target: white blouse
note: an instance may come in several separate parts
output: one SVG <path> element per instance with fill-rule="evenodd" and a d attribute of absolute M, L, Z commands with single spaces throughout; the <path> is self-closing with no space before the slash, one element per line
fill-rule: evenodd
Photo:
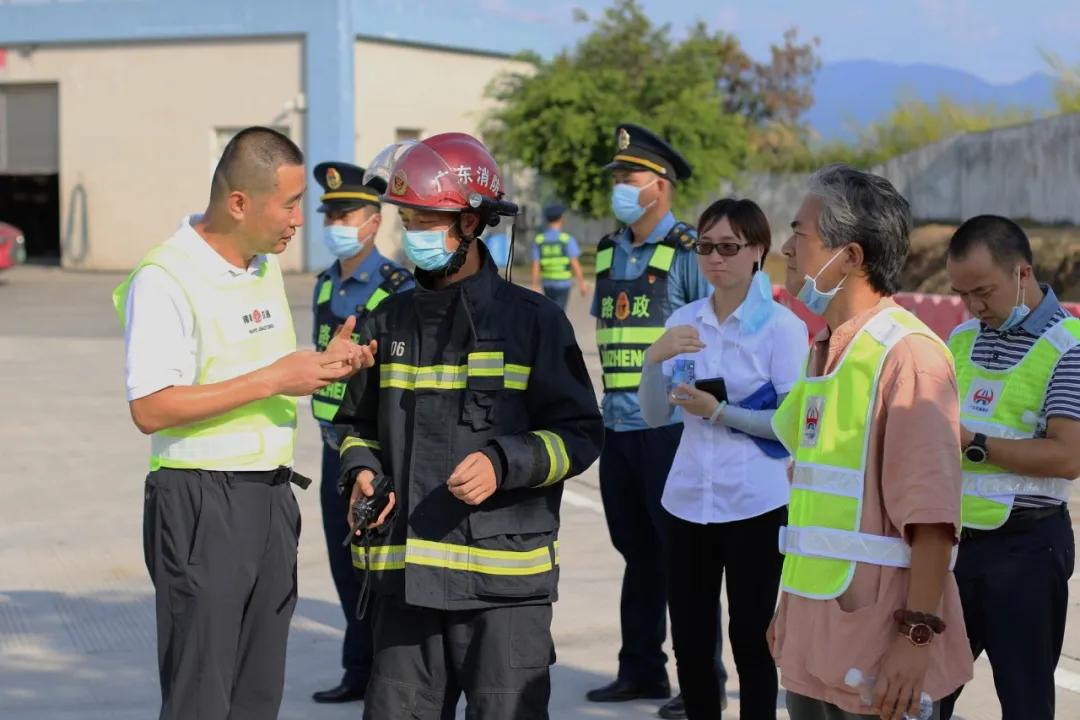
<path fill-rule="evenodd" d="M 684 429 L 662 497 L 662 505 L 672 514 L 684 520 L 701 524 L 730 522 L 754 517 L 788 504 L 789 492 L 785 459 L 771 458 L 762 451 L 748 435 L 736 433 L 724 425 L 710 423 L 707 418 L 684 414 Z M 809 350 L 807 328 L 795 313 L 777 304 L 766 324 L 752 334 L 743 331 L 741 319 L 745 304 L 739 306 L 722 324 L 717 320 L 710 296 L 679 308 L 669 318 L 665 326 L 690 325 L 696 329 L 705 349 L 676 357 L 695 361 L 695 379 L 722 377 L 725 381 L 730 405 L 736 405 L 768 382 L 772 383 L 778 395 L 787 394 L 798 382 Z M 662 364 L 663 374 L 670 378 L 675 357 Z"/>

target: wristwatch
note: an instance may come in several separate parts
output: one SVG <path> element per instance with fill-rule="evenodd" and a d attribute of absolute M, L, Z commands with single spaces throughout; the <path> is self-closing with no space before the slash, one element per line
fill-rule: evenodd
<path fill-rule="evenodd" d="M 901 623 L 899 627 L 900 634 L 906 637 L 915 647 L 924 647 L 930 645 L 935 634 L 932 628 L 927 623 L 917 623 L 911 624 Z"/>
<path fill-rule="evenodd" d="M 898 624 L 899 633 L 904 636 L 916 647 L 926 647 L 932 642 L 934 635 L 944 632 L 946 628 L 945 622 L 935 615 L 927 613 L 915 612 L 903 609 L 899 609 L 894 612 L 893 618 Z"/>
<path fill-rule="evenodd" d="M 987 435 L 980 433 L 975 433 L 973 438 L 969 445 L 964 449 L 963 454 L 968 461 L 977 464 L 982 463 L 988 458 Z"/>

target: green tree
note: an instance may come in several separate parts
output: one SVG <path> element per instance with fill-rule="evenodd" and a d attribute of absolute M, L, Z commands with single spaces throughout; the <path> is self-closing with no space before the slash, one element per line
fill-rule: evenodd
<path fill-rule="evenodd" d="M 537 170 L 555 192 L 578 211 L 597 218 L 609 214 L 610 180 L 602 168 L 614 154 L 614 129 L 620 122 L 636 122 L 662 135 L 689 160 L 695 176 L 679 186 L 675 203 L 679 210 L 688 210 L 747 165 L 749 136 L 757 126 L 774 120 L 786 122 L 797 118 L 811 103 L 808 75 L 818 66 L 810 47 L 798 45 L 793 31 L 785 36 L 785 44 L 775 49 L 770 63 L 753 63 L 735 38 L 720 31 L 710 32 L 703 22 L 690 27 L 684 39 L 674 40 L 669 25 L 655 26 L 635 0 L 616 0 L 593 25 L 592 31 L 575 46 L 546 61 L 534 55 L 525 56 L 532 64 L 532 72 L 503 75 L 492 83 L 487 93 L 500 103 L 488 117 L 483 131 L 498 156 Z M 583 22 L 589 19 L 579 10 L 574 17 Z"/>
<path fill-rule="evenodd" d="M 1028 122 L 1035 117 L 1031 109 L 991 105 L 964 105 L 944 96 L 932 103 L 919 100 L 901 101 L 882 118 L 859 129 L 855 142 L 834 141 L 814 147 L 799 143 L 797 138 L 788 138 L 786 152 L 755 156 L 755 169 L 781 171 L 809 171 L 833 162 L 843 162 L 862 168 L 869 168 L 897 156 L 961 133 L 983 131 Z"/>

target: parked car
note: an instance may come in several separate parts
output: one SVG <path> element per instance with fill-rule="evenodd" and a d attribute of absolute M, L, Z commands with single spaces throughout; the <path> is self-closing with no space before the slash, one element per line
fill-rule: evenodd
<path fill-rule="evenodd" d="M 25 262 L 26 256 L 24 235 L 20 229 L 7 223 L 0 222 L 0 270 L 6 269 Z"/>

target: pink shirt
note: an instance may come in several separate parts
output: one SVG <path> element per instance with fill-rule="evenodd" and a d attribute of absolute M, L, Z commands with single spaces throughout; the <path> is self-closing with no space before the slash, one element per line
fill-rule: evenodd
<path fill-rule="evenodd" d="M 960 526 L 961 473 L 957 385 L 951 359 L 938 342 L 914 334 L 897 343 L 884 361 L 872 415 L 861 531 L 901 538 L 910 524 L 951 524 L 958 538 Z M 843 684 L 844 675 L 852 666 L 876 677 L 881 660 L 898 635 L 892 613 L 906 607 L 909 570 L 859 563 L 849 589 L 837 599 L 821 601 L 781 592 L 771 647 L 786 690 L 831 703 L 851 713 L 867 712 L 857 694 Z M 973 661 L 966 633 L 956 581 L 950 572 L 937 613 L 947 625 L 946 631 L 933 640 L 924 691 L 937 701 L 972 679 Z M 830 335 L 827 329 L 818 336 L 811 351 L 807 374 L 815 377 L 831 371 L 860 328 L 879 312 L 896 304 L 888 299 L 840 326 Z"/>

